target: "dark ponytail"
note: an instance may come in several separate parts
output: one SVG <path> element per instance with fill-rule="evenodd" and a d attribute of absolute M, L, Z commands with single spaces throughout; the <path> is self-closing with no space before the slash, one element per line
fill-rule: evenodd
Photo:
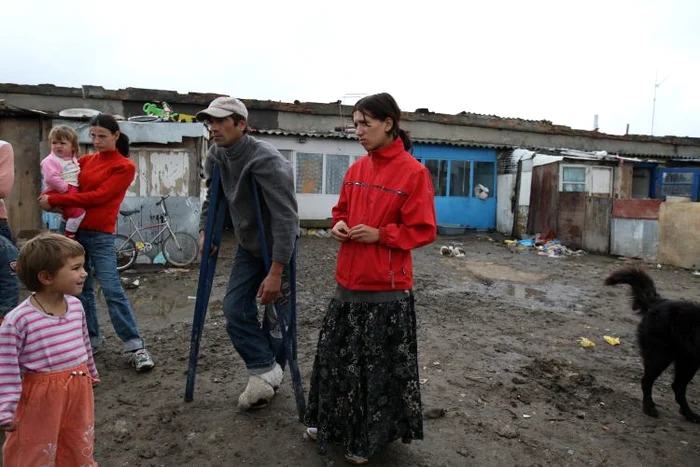
<path fill-rule="evenodd" d="M 130 152 L 129 145 L 129 139 L 127 135 L 121 131 L 117 121 L 112 115 L 100 113 L 92 118 L 90 121 L 89 126 L 95 126 L 104 128 L 113 133 L 119 132 L 120 134 L 116 142 L 116 149 L 125 157 L 129 157 Z"/>
<path fill-rule="evenodd" d="M 116 143 L 116 148 L 123 156 L 128 158 L 130 154 L 129 140 L 128 136 L 124 133 L 120 131 L 120 134 Z"/>
<path fill-rule="evenodd" d="M 408 131 L 401 129 L 397 129 L 398 136 L 402 141 L 404 145 L 405 150 L 410 152 L 412 148 L 412 142 L 410 138 L 409 133 Z"/>

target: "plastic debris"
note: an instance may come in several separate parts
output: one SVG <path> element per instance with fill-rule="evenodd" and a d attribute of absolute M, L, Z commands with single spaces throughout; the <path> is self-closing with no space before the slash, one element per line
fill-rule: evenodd
<path fill-rule="evenodd" d="M 620 345 L 620 341 L 619 337 L 615 337 L 609 336 L 605 335 L 607 336 L 603 336 L 604 340 L 609 344 L 612 346 Z"/>
<path fill-rule="evenodd" d="M 587 338 L 583 337 L 580 337 L 579 340 L 580 345 L 584 347 L 585 348 L 591 348 L 595 347 L 596 344 L 592 341 Z"/>
<path fill-rule="evenodd" d="M 576 256 L 585 254 L 584 250 L 572 250 L 561 243 L 561 241 L 555 238 L 546 237 L 542 238 L 539 234 L 531 238 L 526 238 L 519 240 L 505 240 L 504 243 L 508 246 L 511 251 L 518 252 L 535 252 L 539 255 L 551 257 Z"/>

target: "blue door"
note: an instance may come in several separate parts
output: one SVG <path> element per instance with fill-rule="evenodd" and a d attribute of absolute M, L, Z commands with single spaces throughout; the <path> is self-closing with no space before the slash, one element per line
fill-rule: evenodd
<path fill-rule="evenodd" d="M 494 229 L 496 225 L 496 188 L 497 174 L 496 151 L 489 149 L 467 148 L 420 144 L 415 144 L 412 154 L 430 170 L 435 192 L 435 202 L 438 224 L 457 224 L 480 230 Z M 480 187 L 486 187 L 489 195 L 483 198 L 477 195 Z"/>

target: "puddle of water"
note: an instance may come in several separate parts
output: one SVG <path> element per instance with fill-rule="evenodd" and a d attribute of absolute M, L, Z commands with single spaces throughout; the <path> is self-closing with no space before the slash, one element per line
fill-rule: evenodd
<path fill-rule="evenodd" d="M 421 290 L 421 292 L 433 295 L 442 295 L 466 293 L 475 294 L 497 298 L 506 301 L 516 302 L 519 306 L 530 309 L 554 311 L 563 311 L 567 310 L 578 312 L 580 298 L 582 293 L 578 287 L 564 285 L 553 282 L 535 286 L 532 284 L 507 281 L 486 281 L 471 277 L 463 277 L 459 280 L 436 287 L 432 287 Z"/>
<path fill-rule="evenodd" d="M 545 299 L 547 295 L 546 291 L 539 290 L 533 287 L 526 286 L 522 284 L 512 283 L 507 285 L 506 290 L 505 288 L 507 294 L 515 298 L 522 299 Z"/>

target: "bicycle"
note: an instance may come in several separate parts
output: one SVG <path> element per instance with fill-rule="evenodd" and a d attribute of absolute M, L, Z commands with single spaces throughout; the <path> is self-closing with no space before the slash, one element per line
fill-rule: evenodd
<path fill-rule="evenodd" d="M 186 232 L 172 230 L 165 200 L 171 195 L 161 196 L 161 201 L 154 203 L 161 208 L 161 213 L 155 216 L 159 222 L 139 228 L 130 216 L 141 211 L 139 209 L 119 211 L 122 216 L 130 221 L 133 230 L 129 236 L 119 234 L 115 235 L 115 245 L 117 261 L 117 271 L 124 271 L 133 266 L 139 253 L 151 251 L 154 245 L 162 241 L 162 253 L 168 264 L 177 267 L 187 267 L 198 257 L 199 243 L 192 235 Z M 142 234 L 144 230 L 156 229 L 161 228 L 151 241 L 146 241 Z"/>

